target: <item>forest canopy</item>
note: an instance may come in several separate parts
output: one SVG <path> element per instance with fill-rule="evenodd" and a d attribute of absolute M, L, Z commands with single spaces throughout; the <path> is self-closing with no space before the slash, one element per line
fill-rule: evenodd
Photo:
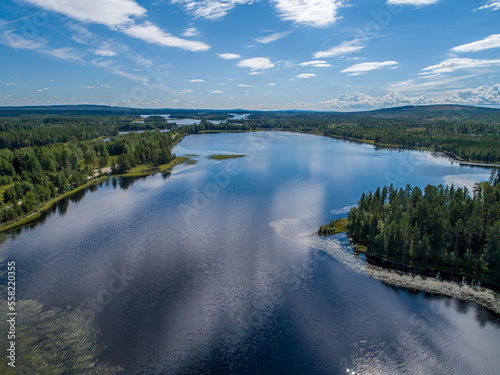
<path fill-rule="evenodd" d="M 426 186 L 423 191 L 418 187 L 407 186 L 398 190 L 392 186 L 379 188 L 374 192 L 362 195 L 357 206 L 349 210 L 347 227 L 354 239 L 368 246 L 367 254 L 401 263 L 414 268 L 443 270 L 477 279 L 484 283 L 500 286 L 500 173 L 494 169 L 490 182 L 478 183 L 470 193 L 467 188 L 456 188 L 452 186 Z M 329 225 L 321 227 L 320 234 L 330 234 L 338 225 L 338 221 L 332 221 Z"/>

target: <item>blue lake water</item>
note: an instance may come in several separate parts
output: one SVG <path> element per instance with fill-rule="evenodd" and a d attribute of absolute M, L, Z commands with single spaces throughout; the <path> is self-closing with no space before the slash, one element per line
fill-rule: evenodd
<path fill-rule="evenodd" d="M 320 225 L 345 212 L 363 193 L 394 182 L 395 186 L 454 183 L 471 187 L 475 181 L 488 179 L 488 169 L 462 167 L 448 159 L 422 152 L 377 150 L 372 147 L 315 136 L 280 132 L 189 135 L 172 151 L 178 155 L 195 154 L 198 164 L 177 166 L 170 176 L 158 175 L 136 180 L 117 179 L 62 203 L 39 223 L 5 240 L 1 247 L 1 256 L 15 260 L 18 268 L 18 299 L 34 299 L 49 307 L 77 308 L 93 317 L 107 347 L 100 360 L 122 365 L 126 374 L 497 374 L 500 370 L 500 320 L 485 309 L 468 302 L 387 285 L 360 272 L 322 251 L 321 241 L 307 241 Z M 218 161 L 208 160 L 208 155 L 242 153 L 247 157 Z M 351 258 L 348 242 L 340 236 L 331 240 Z M 123 278 L 119 291 L 111 282 Z"/>

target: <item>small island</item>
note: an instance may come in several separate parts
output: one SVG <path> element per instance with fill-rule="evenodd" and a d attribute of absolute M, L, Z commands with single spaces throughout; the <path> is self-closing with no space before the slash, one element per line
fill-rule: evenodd
<path fill-rule="evenodd" d="M 472 193 L 466 188 L 428 185 L 423 191 L 417 187 L 407 186 L 398 190 L 392 186 L 379 188 L 373 193 L 363 194 L 356 207 L 351 209 L 347 219 L 340 218 L 320 227 L 318 234 L 323 235 L 330 235 L 347 232 L 356 245 L 356 250 L 364 253 L 382 265 L 397 264 L 407 269 L 445 273 L 460 280 L 466 278 L 490 287 L 496 288 L 500 286 L 500 171 L 493 169 L 490 181 L 476 184 Z"/>
<path fill-rule="evenodd" d="M 217 154 L 213 155 L 209 155 L 208 159 L 213 160 L 221 160 L 237 158 L 245 157 L 247 155 L 243 154 Z"/>

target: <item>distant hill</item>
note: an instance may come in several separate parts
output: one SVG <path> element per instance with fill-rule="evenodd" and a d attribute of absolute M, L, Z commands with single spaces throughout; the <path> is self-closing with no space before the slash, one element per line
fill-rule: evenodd
<path fill-rule="evenodd" d="M 157 109 L 146 109 L 98 105 L 56 105 L 52 106 L 31 106 L 9 107 L 0 107 L 0 116 L 4 117 L 8 116 L 31 115 L 37 114 L 42 115 L 115 115 L 119 116 L 124 115 L 173 114 L 216 114 L 239 113 L 249 113 L 251 112 L 239 109 L 229 110 L 186 109 L 173 109 L 169 108 Z"/>
<path fill-rule="evenodd" d="M 105 116 L 112 115 L 121 116 L 128 115 L 167 114 L 181 116 L 226 115 L 230 113 L 248 113 L 262 117 L 274 116 L 279 117 L 296 117 L 300 116 L 330 118 L 350 118 L 354 117 L 371 118 L 401 118 L 417 120 L 443 120 L 447 121 L 460 120 L 478 120 L 496 123 L 500 123 L 500 109 L 457 105 L 406 106 L 402 107 L 388 108 L 369 111 L 347 112 L 327 112 L 291 110 L 285 111 L 251 111 L 242 109 L 224 110 L 190 109 L 174 109 L 170 108 L 154 109 L 146 109 L 97 105 L 57 105 L 53 106 L 0 107 L 0 117 L 28 115 L 100 115 Z"/>
<path fill-rule="evenodd" d="M 452 122 L 454 121 L 463 123 L 466 122 L 478 122 L 494 124 L 500 124 L 500 109 L 481 107 L 454 105 L 434 105 L 430 106 L 411 106 L 382 109 L 373 111 L 365 112 L 364 115 L 373 118 L 403 119 L 417 121 L 441 121 Z M 356 114 L 361 116 L 361 113 Z"/>
<path fill-rule="evenodd" d="M 500 109 L 481 107 L 458 105 L 432 105 L 428 106 L 408 106 L 382 109 L 364 112 L 364 114 L 370 114 L 376 116 L 392 116 L 396 115 L 401 116 L 411 116 L 413 117 L 417 115 L 423 116 L 427 116 L 435 118 L 439 116 L 452 117 L 460 116 L 461 117 L 465 116 L 492 115 L 500 116 Z"/>

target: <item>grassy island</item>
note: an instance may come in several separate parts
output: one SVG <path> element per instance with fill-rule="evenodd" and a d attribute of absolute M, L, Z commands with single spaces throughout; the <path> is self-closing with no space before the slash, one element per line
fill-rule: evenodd
<path fill-rule="evenodd" d="M 223 154 L 218 154 L 214 155 L 210 155 L 208 158 L 211 160 L 221 160 L 237 158 L 245 157 L 247 155 L 241 154 L 229 154 L 231 155 Z"/>

